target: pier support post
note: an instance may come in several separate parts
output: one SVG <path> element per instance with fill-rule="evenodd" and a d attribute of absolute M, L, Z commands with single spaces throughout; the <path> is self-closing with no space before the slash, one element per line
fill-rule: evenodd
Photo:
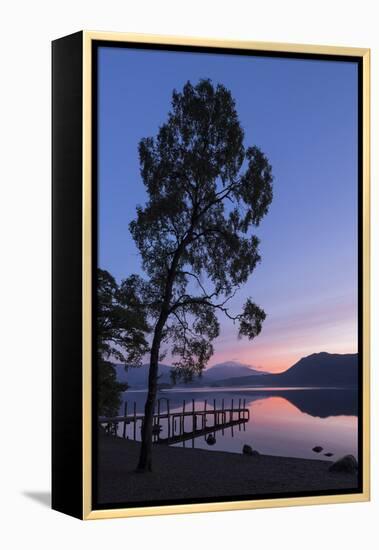
<path fill-rule="evenodd" d="M 184 435 L 185 428 L 184 424 L 185 418 L 185 411 L 186 403 L 184 399 L 183 402 L 183 408 L 181 422 L 181 434 Z"/>
<path fill-rule="evenodd" d="M 133 437 L 135 441 L 136 439 L 136 403 L 134 400 L 133 415 L 133 420 L 134 424 L 133 429 Z"/>
<path fill-rule="evenodd" d="M 124 406 L 124 416 L 123 433 L 123 437 L 125 440 L 126 436 L 126 432 L 127 414 L 127 401 L 125 401 Z"/>
<path fill-rule="evenodd" d="M 171 434 L 170 425 L 170 404 L 168 398 L 167 401 L 167 413 L 168 431 L 168 442 L 170 439 Z"/>

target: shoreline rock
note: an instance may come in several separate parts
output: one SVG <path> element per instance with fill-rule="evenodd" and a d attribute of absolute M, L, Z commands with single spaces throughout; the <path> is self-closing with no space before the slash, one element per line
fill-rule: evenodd
<path fill-rule="evenodd" d="M 355 473 L 358 469 L 358 463 L 356 459 L 353 455 L 346 455 L 332 464 L 329 468 L 329 472 L 348 473 Z"/>
<path fill-rule="evenodd" d="M 242 450 L 242 454 L 246 455 L 247 456 L 260 456 L 260 454 L 257 450 L 253 450 L 253 449 L 250 445 L 244 444 Z"/>

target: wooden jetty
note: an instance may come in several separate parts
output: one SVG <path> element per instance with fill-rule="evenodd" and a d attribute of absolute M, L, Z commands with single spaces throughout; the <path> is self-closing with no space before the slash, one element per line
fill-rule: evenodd
<path fill-rule="evenodd" d="M 184 399 L 181 407 L 176 406 L 173 411 L 168 398 L 159 398 L 157 402 L 156 410 L 153 417 L 153 443 L 170 445 L 191 440 L 203 436 L 209 444 L 213 444 L 212 435 L 219 431 L 223 434 L 225 430 L 230 428 L 233 434 L 234 427 L 245 429 L 245 424 L 250 418 L 250 412 L 246 405 L 246 401 L 239 399 L 237 407 L 232 399 L 229 407 L 225 407 L 224 399 L 222 399 L 221 406 L 217 407 L 215 398 L 210 406 L 206 399 L 200 409 L 196 408 L 194 399 L 189 402 Z M 136 401 L 131 408 L 125 401 L 123 415 L 112 417 L 99 417 L 99 425 L 103 426 L 109 434 L 117 435 L 138 441 L 145 415 L 136 413 Z M 161 407 L 164 400 L 166 404 L 165 410 Z"/>

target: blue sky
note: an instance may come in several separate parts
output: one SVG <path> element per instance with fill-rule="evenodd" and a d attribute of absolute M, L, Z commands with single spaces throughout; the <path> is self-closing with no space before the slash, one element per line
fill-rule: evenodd
<path fill-rule="evenodd" d="M 301 357 L 317 351 L 357 352 L 357 64 L 343 62 L 141 50 L 101 47 L 98 56 L 99 200 L 99 266 L 108 270 L 119 280 L 135 272 L 141 273 L 139 255 L 127 227 L 135 215 L 136 205 L 144 203 L 146 197 L 139 171 L 138 144 L 141 138 L 155 135 L 169 113 L 172 89 L 180 90 L 188 79 L 194 84 L 201 78 L 209 78 L 215 83 L 222 83 L 232 92 L 245 136 L 245 145 L 258 145 L 269 158 L 274 173 L 274 199 L 268 214 L 257 231 L 261 244 L 262 261 L 231 305 L 236 312 L 249 295 L 268 313 L 262 333 L 254 342 L 237 339 L 237 328 L 229 321 L 222 321 L 222 331 L 216 343 L 211 365 L 224 360 L 236 360 L 269 370 L 278 371 L 288 367 Z"/>

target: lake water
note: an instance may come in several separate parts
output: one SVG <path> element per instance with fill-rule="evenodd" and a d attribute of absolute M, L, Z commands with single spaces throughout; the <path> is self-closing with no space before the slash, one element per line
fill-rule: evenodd
<path fill-rule="evenodd" d="M 324 453 L 329 452 L 336 458 L 346 454 L 357 454 L 358 443 L 357 390 L 305 388 L 194 388 L 190 390 L 179 388 L 160 391 L 158 396 L 161 400 L 161 413 L 166 412 L 166 398 L 170 403 L 170 412 L 182 412 L 184 400 L 186 411 L 191 411 L 194 403 L 195 410 L 204 410 L 204 402 L 207 401 L 207 409 L 213 410 L 215 400 L 217 410 L 221 408 L 223 402 L 225 408 L 230 408 L 232 400 L 235 408 L 244 401 L 251 414 L 248 421 L 235 426 L 212 432 L 216 441 L 210 446 L 205 434 L 176 444 L 179 446 L 240 453 L 244 444 L 248 444 L 263 454 L 308 458 L 322 458 Z M 142 390 L 128 390 L 123 395 L 128 404 L 128 415 L 132 414 L 135 401 L 137 414 L 143 414 L 146 392 Z M 167 437 L 167 420 L 161 419 L 161 437 Z M 187 417 L 184 426 L 186 432 L 192 432 L 192 417 Z M 133 426 L 131 422 L 126 428 L 126 436 L 133 439 Z M 318 455 L 311 449 L 316 446 L 323 446 L 323 451 Z M 140 440 L 140 427 L 137 423 L 136 440 Z M 124 405 L 121 406 L 120 415 L 124 410 Z M 175 424 L 176 434 L 180 428 Z M 118 434 L 122 433 L 121 423 Z M 209 425 L 213 424 L 209 415 Z"/>

